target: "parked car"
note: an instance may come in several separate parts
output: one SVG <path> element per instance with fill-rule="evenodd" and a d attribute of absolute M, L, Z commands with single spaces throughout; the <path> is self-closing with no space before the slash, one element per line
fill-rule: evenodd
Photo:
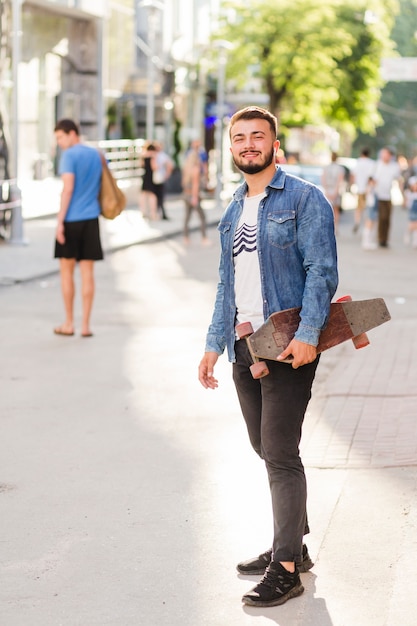
<path fill-rule="evenodd" d="M 323 171 L 323 167 L 318 165 L 307 164 L 303 164 L 280 164 L 281 168 L 285 171 L 296 176 L 314 184 L 323 190 L 321 184 L 321 179 Z"/>

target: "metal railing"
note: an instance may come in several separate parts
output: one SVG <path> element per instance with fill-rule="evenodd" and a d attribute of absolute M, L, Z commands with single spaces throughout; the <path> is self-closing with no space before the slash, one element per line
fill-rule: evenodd
<path fill-rule="evenodd" d="M 110 169 L 116 179 L 127 179 L 138 178 L 142 176 L 143 172 L 141 154 L 144 143 L 144 139 L 138 139 L 134 140 L 103 140 L 95 142 L 87 142 L 88 145 L 95 147 L 104 152 Z"/>
<path fill-rule="evenodd" d="M 86 142 L 87 144 L 100 150 L 104 153 L 109 164 L 109 168 L 112 172 L 116 180 L 120 181 L 122 187 L 125 180 L 127 185 L 129 181 L 137 181 L 143 176 L 143 168 L 141 154 L 145 142 L 143 139 L 129 140 L 106 140 Z M 9 240 L 14 224 L 18 219 L 21 220 L 21 199 L 20 194 L 13 193 L 17 188 L 17 179 L 0 180 L 0 239 L 5 240 Z"/>
<path fill-rule="evenodd" d="M 15 189 L 17 185 L 17 179 L 6 179 L 4 180 L 0 180 L 0 239 L 7 239 L 10 235 L 12 219 L 12 210 L 21 206 L 21 201 L 20 197 L 14 198 L 13 193 L 13 189 Z"/>

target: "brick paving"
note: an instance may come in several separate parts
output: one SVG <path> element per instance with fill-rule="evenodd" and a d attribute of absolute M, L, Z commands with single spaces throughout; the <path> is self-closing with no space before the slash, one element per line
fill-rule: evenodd
<path fill-rule="evenodd" d="M 416 286 L 417 251 L 405 247 L 402 241 L 406 223 L 406 212 L 397 207 L 394 214 L 391 249 L 387 251 L 364 252 L 350 232 L 351 216 L 344 215 L 339 240 L 341 288 L 351 285 L 353 291 L 358 291 L 356 298 L 384 297 L 393 318 L 387 323 L 369 332 L 370 344 L 367 348 L 357 351 L 347 342 L 322 355 L 312 400 L 305 420 L 301 450 L 305 467 L 330 468 L 371 468 L 417 466 L 417 317 Z"/>

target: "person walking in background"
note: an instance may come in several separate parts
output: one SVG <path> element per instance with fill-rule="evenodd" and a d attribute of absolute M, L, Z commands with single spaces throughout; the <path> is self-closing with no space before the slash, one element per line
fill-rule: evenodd
<path fill-rule="evenodd" d="M 407 189 L 404 191 L 405 205 L 408 211 L 408 228 L 405 237 L 405 241 L 406 245 L 411 244 L 412 248 L 417 248 L 417 176 L 411 176 L 408 180 Z"/>
<path fill-rule="evenodd" d="M 200 162 L 201 176 L 200 189 L 207 189 L 208 185 L 208 155 L 206 151 L 203 147 L 201 142 L 198 138 L 191 141 L 189 149 L 186 154 L 191 151 L 196 151 L 198 154 Z"/>
<path fill-rule="evenodd" d="M 408 187 L 408 182 L 411 177 L 413 177 L 417 176 L 417 157 L 415 154 L 408 162 L 408 166 L 404 172 L 403 171 L 404 188 Z"/>
<path fill-rule="evenodd" d="M 363 148 L 359 157 L 357 160 L 355 168 L 353 172 L 353 181 L 355 182 L 357 189 L 357 206 L 355 210 L 353 232 L 356 233 L 361 226 L 362 216 L 367 205 L 367 194 L 369 190 L 369 181 L 373 174 L 375 169 L 375 161 L 369 157 L 370 153 L 369 148 Z"/>
<path fill-rule="evenodd" d="M 387 248 L 388 246 L 392 207 L 391 194 L 394 180 L 399 182 L 401 187 L 402 178 L 400 167 L 394 156 L 393 150 L 387 146 L 381 149 L 379 157 L 376 164 L 374 173 L 372 178 L 374 182 L 374 189 L 377 203 L 378 219 L 378 242 L 380 247 Z"/>
<path fill-rule="evenodd" d="M 325 195 L 332 205 L 334 213 L 335 228 L 337 233 L 340 214 L 341 202 L 345 178 L 345 171 L 343 167 L 336 162 L 338 157 L 337 153 L 333 152 L 331 156 L 331 163 L 324 168 L 321 181 Z"/>
<path fill-rule="evenodd" d="M 366 216 L 362 231 L 362 248 L 365 250 L 374 250 L 377 248 L 376 237 L 376 227 L 378 220 L 378 204 L 374 189 L 375 186 L 373 178 L 369 178 L 365 197 L 366 209 Z"/>
<path fill-rule="evenodd" d="M 274 532 L 272 547 L 260 556 L 238 564 L 237 569 L 243 575 L 263 574 L 261 581 L 241 599 L 247 605 L 266 607 L 279 605 L 304 592 L 299 573 L 310 569 L 313 565 L 302 537 L 309 532 L 306 508 L 307 489 L 304 469 L 299 453 L 302 426 L 319 358 L 316 348 L 321 330 L 326 326 L 332 298 L 337 288 L 338 278 L 334 218 L 331 205 L 317 186 L 290 175 L 274 164 L 278 147 L 276 117 L 260 107 L 247 107 L 234 114 L 230 120 L 229 131 L 233 161 L 246 180 L 236 191 L 219 224 L 221 243 L 220 273 L 212 320 L 207 333 L 205 351 L 199 366 L 199 381 L 205 388 L 214 389 L 219 385 L 213 373 L 218 359 L 226 348 L 233 368 L 233 379 L 251 443 L 255 451 L 265 461 L 271 494 Z M 236 340 L 235 323 L 251 322 L 255 332 L 272 313 L 292 307 L 301 307 L 300 323 L 293 339 L 275 361 L 268 362 L 269 376 L 254 380 L 249 368 L 252 362 L 246 340 Z M 284 361 L 292 356 L 291 364 Z"/>
<path fill-rule="evenodd" d="M 90 319 L 95 292 L 94 261 L 103 259 L 99 228 L 100 206 L 98 200 L 101 181 L 102 165 L 99 151 L 80 142 L 79 129 L 75 122 L 69 119 L 62 119 L 55 126 L 55 136 L 58 145 L 63 151 L 59 166 L 59 171 L 63 184 L 56 228 L 55 257 L 60 259 L 61 286 L 66 317 L 62 325 L 54 329 L 55 334 L 63 336 L 74 336 L 74 302 L 75 294 L 74 271 L 78 261 L 81 277 L 82 313 L 81 337 L 91 337 Z"/>
<path fill-rule="evenodd" d="M 154 173 L 157 169 L 157 163 L 156 159 L 157 153 L 156 147 L 153 143 L 149 143 L 144 146 L 142 154 L 143 171 L 142 186 L 140 194 L 140 207 L 143 217 L 153 220 L 158 220 L 157 190 L 157 186 L 154 180 Z"/>
<path fill-rule="evenodd" d="M 173 169 L 173 162 L 167 153 L 163 149 L 162 144 L 159 143 L 155 143 L 156 151 L 156 170 L 153 171 L 153 180 L 155 187 L 157 198 L 157 208 L 160 213 L 161 218 L 165 220 L 169 219 L 166 214 L 164 205 L 165 189 L 165 185 L 172 173 Z"/>
<path fill-rule="evenodd" d="M 182 180 L 183 196 L 185 204 L 184 237 L 184 242 L 187 246 L 190 242 L 189 235 L 189 224 L 193 211 L 197 213 L 200 220 L 202 241 L 203 245 L 208 245 L 210 242 L 206 235 L 206 220 L 204 211 L 201 205 L 201 193 L 202 181 L 204 181 L 204 169 L 197 146 L 189 150 L 186 155 L 182 170 Z"/>

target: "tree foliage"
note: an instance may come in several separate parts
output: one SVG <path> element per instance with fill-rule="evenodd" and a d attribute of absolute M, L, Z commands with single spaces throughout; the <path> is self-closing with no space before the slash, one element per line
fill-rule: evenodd
<path fill-rule="evenodd" d="M 355 144 L 355 152 L 359 152 L 361 146 L 366 144 L 376 153 L 379 148 L 388 144 L 394 147 L 398 152 L 410 157 L 417 155 L 417 89 L 416 82 L 406 81 L 390 81 L 383 87 L 378 107 L 383 120 L 376 132 L 375 136 L 367 136 L 360 133 Z M 400 12 L 396 19 L 391 36 L 401 57 L 417 57 L 417 0 L 400 0 Z"/>
<path fill-rule="evenodd" d="M 381 88 L 380 61 L 392 48 L 389 36 L 397 6 L 396 0 L 328 0 L 322 3 L 315 0 L 250 0 L 244 7 L 239 0 L 230 0 L 225 9 L 218 36 L 233 43 L 235 48 L 228 55 L 228 75 L 238 91 L 252 77 L 260 78 L 264 89 L 268 94 L 270 106 L 284 125 L 298 125 L 328 123 L 342 130 L 372 132 L 380 120 L 377 108 Z M 376 19 L 365 19 L 370 16 Z"/>

